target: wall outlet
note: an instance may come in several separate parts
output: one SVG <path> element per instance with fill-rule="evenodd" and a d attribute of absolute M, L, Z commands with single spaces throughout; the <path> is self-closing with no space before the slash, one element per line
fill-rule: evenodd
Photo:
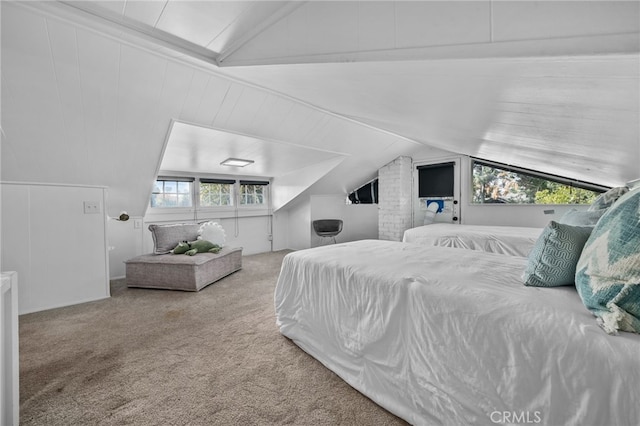
<path fill-rule="evenodd" d="M 100 203 L 101 202 L 88 201 L 84 201 L 84 213 L 87 214 L 97 214 L 101 212 Z"/>

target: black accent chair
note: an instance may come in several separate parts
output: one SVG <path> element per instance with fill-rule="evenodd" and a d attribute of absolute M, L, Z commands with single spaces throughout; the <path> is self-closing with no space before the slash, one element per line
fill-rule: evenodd
<path fill-rule="evenodd" d="M 342 231 L 343 227 L 343 221 L 339 219 L 322 219 L 313 221 L 313 228 L 315 232 L 319 237 L 326 238 L 332 238 L 334 245 L 336 242 L 336 236 Z"/>

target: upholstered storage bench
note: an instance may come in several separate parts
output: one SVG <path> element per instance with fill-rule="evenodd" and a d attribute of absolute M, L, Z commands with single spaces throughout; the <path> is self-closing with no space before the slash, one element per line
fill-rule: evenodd
<path fill-rule="evenodd" d="M 193 256 L 168 254 L 145 254 L 125 261 L 126 267 L 126 282 L 128 287 L 135 287 L 192 291 L 198 291 L 210 284 L 242 268 L 242 248 L 233 248 L 223 247 L 219 253 L 199 253 Z"/>

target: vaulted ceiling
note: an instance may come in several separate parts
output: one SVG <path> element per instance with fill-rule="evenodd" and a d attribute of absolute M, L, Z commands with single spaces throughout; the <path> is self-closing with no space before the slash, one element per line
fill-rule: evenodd
<path fill-rule="evenodd" d="M 251 156 L 255 163 L 241 173 L 273 178 L 277 209 L 303 193 L 333 193 L 350 190 L 374 175 L 378 168 L 400 155 L 422 155 L 428 151 L 470 155 L 608 185 L 617 185 L 640 176 L 640 8 L 636 1 L 256 1 L 135 1 L 2 2 L 2 179 L 110 186 L 110 210 L 144 214 L 152 181 L 160 170 L 233 173 L 219 164 L 221 157 Z"/>

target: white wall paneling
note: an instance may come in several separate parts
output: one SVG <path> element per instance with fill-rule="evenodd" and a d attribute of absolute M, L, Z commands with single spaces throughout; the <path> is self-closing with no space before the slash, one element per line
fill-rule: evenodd
<path fill-rule="evenodd" d="M 109 257 L 109 279 L 112 280 L 125 277 L 125 266 L 124 262 L 129 259 L 144 253 L 144 234 L 150 232 L 145 228 L 143 216 L 131 216 L 129 220 L 125 222 L 119 221 L 109 217 L 107 224 L 108 229 Z"/>
<path fill-rule="evenodd" d="M 18 426 L 19 422 L 19 347 L 18 304 L 18 274 L 14 271 L 2 273 L 0 285 L 0 340 L 1 344 L 0 357 L 0 423 L 4 426 Z"/>
<path fill-rule="evenodd" d="M 226 246 L 233 247 L 243 247 L 243 255 L 247 255 L 271 251 L 270 229 L 270 223 L 271 219 L 269 215 L 249 216 L 234 218 L 236 217 L 215 217 L 206 215 L 199 217 L 195 222 L 213 221 L 219 223 L 225 231 L 226 239 Z M 153 250 L 153 242 L 151 232 L 147 229 L 150 224 L 194 223 L 193 216 L 180 219 L 175 219 L 171 221 L 156 221 L 152 217 L 146 216 L 143 228 L 143 253 L 151 253 Z"/>
<path fill-rule="evenodd" d="M 110 297 L 108 270 L 106 210 L 106 188 L 83 186 L 9 183 L 2 182 L 2 265 L 4 269 L 17 271 L 20 278 L 19 307 L 20 314 L 32 312 Z M 96 203 L 99 209 L 98 213 L 85 213 L 84 202 Z"/>

